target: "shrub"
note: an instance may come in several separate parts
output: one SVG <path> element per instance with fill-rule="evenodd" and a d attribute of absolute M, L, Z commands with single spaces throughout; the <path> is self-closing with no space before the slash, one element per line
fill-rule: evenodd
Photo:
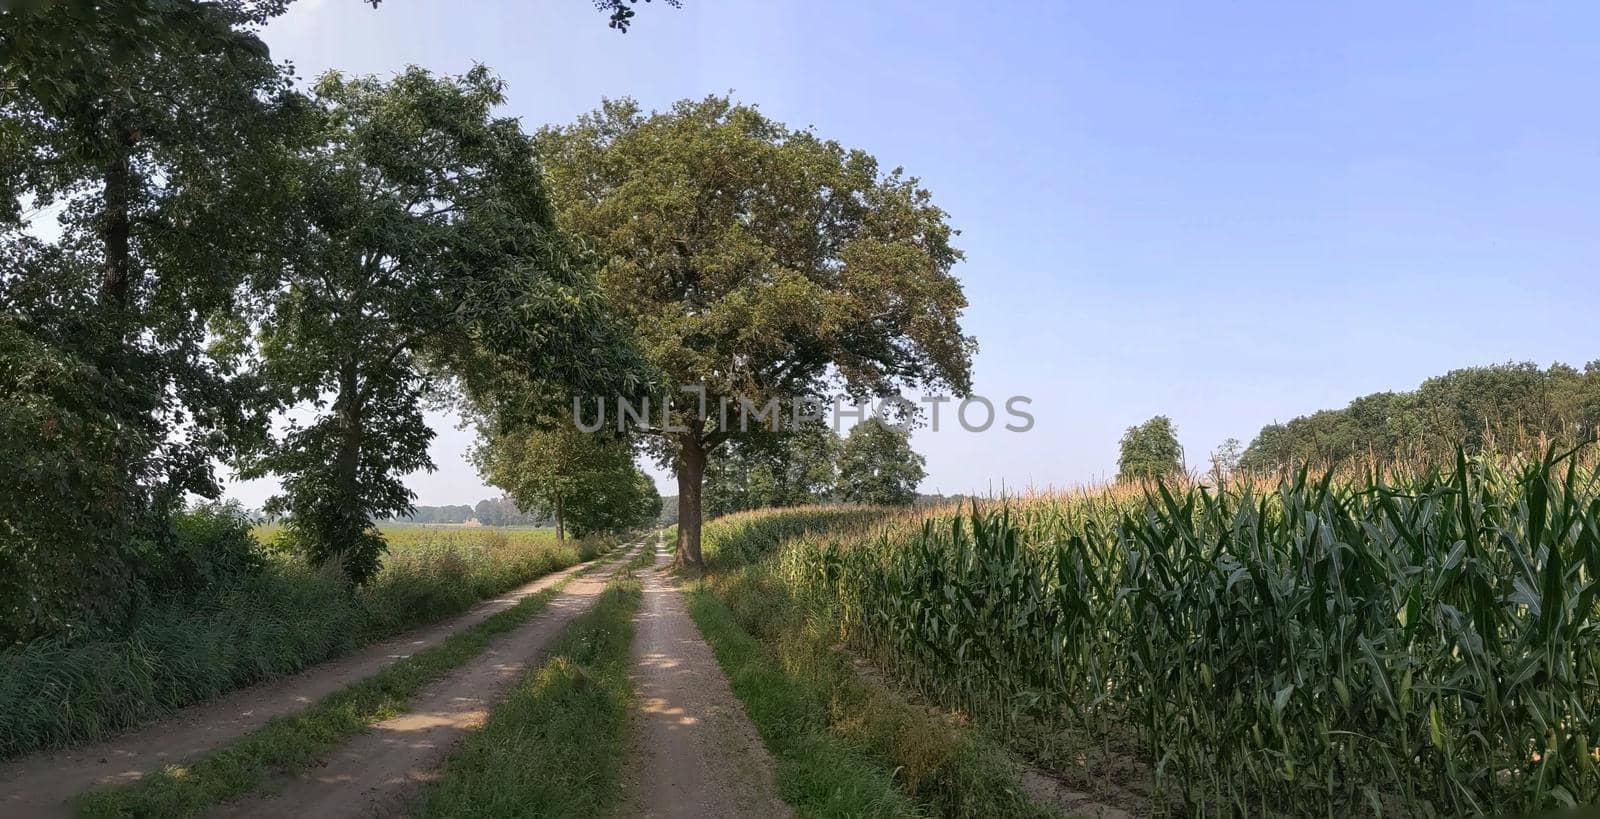
<path fill-rule="evenodd" d="M 186 598 L 204 591 L 237 583 L 241 578 L 259 572 L 267 562 L 265 552 L 252 535 L 252 524 L 239 502 L 232 501 L 224 503 L 202 503 L 175 514 L 171 522 L 171 546 L 153 555 L 146 571 L 145 585 L 147 593 L 156 598 Z"/>

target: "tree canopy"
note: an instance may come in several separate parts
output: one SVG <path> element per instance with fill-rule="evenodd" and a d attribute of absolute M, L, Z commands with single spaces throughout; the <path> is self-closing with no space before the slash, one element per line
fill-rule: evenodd
<path fill-rule="evenodd" d="M 301 238 L 255 317 L 262 379 L 286 407 L 309 406 L 316 414 L 245 460 L 246 476 L 284 475 L 284 492 L 269 503 L 268 512 L 288 515 L 284 541 L 304 549 L 317 563 L 338 555 L 355 581 L 374 572 L 383 544 L 371 521 L 408 512 L 413 496 L 401 479 L 414 471 L 434 468 L 426 448 L 433 435 L 421 412 L 453 365 L 477 372 L 478 359 L 540 379 L 565 374 L 580 383 L 596 368 L 590 325 L 601 305 L 554 228 L 529 139 L 514 120 L 493 114 L 503 98 L 501 82 L 480 66 L 460 77 L 436 77 L 414 67 L 387 82 L 328 73 L 312 89 L 314 132 L 296 166 L 291 231 Z"/>
<path fill-rule="evenodd" d="M 1118 481 L 1152 480 L 1168 477 L 1183 472 L 1183 450 L 1177 439 L 1176 427 L 1166 415 L 1158 415 L 1139 425 L 1128 428 L 1120 441 Z"/>
<path fill-rule="evenodd" d="M 582 252 L 556 230 L 529 140 L 513 120 L 494 114 L 501 85 L 482 68 L 460 78 L 433 78 L 412 69 L 389 83 L 330 76 L 306 94 L 292 87 L 290 66 L 274 63 L 259 33 L 291 0 L 17 0 L 0 7 L 0 357 L 0 563 L 0 643 L 128 620 L 145 599 L 170 592 L 175 515 L 190 495 L 217 497 L 216 462 L 235 463 L 248 475 L 281 475 L 286 489 L 274 508 L 290 515 L 291 538 L 319 560 L 341 552 L 358 579 L 375 570 L 378 544 L 367 523 L 410 508 L 401 475 L 429 467 L 419 405 L 464 394 L 486 415 L 517 417 L 539 407 L 546 392 L 625 387 L 642 376 L 587 269 Z M 632 16 L 631 0 L 601 4 L 621 30 Z M 274 419 L 292 419 L 286 433 L 269 435 Z"/>
<path fill-rule="evenodd" d="M 702 478 L 708 456 L 740 432 L 741 397 L 753 406 L 835 394 L 882 395 L 916 387 L 966 393 L 975 343 L 958 324 L 966 300 L 951 270 L 962 256 L 950 243 L 954 233 L 928 191 L 898 169 L 885 173 L 870 155 L 771 120 L 753 107 L 716 96 L 679 102 L 664 112 L 646 114 L 630 100 L 610 101 L 569 126 L 543 129 L 536 138 L 561 225 L 587 238 L 598 251 L 598 280 L 614 311 L 626 322 L 642 355 L 660 376 L 663 395 L 682 431 L 651 427 L 653 451 L 679 478 L 679 560 L 698 565 Z M 733 409 L 728 427 L 713 421 L 726 400 Z M 681 392 L 685 386 L 704 390 L 704 396 Z"/>

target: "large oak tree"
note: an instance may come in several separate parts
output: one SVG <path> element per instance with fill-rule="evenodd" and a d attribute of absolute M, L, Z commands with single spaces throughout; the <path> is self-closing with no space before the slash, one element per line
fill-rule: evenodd
<path fill-rule="evenodd" d="M 645 113 L 633 101 L 611 101 L 572 124 L 539 132 L 538 145 L 561 224 L 588 238 L 600 252 L 599 281 L 612 306 L 630 324 L 637 345 L 664 382 L 656 400 L 671 403 L 670 424 L 649 427 L 658 456 L 675 469 L 679 485 L 678 562 L 700 566 L 701 482 L 708 459 L 741 428 L 719 423 L 722 398 L 759 407 L 774 398 L 888 395 L 909 387 L 966 393 L 975 343 L 958 325 L 966 300 L 951 268 L 963 257 L 950 243 L 954 232 L 926 189 L 898 169 L 885 173 L 871 155 L 775 122 L 753 107 L 716 96 L 679 102 L 663 113 Z M 703 388 L 708 412 L 701 416 L 701 399 L 682 387 Z"/>

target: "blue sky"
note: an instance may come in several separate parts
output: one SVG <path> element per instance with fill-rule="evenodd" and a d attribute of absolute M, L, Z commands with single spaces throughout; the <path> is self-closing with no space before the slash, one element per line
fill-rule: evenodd
<path fill-rule="evenodd" d="M 329 68 L 386 75 L 410 63 L 454 74 L 482 61 L 509 82 L 509 109 L 530 127 L 570 120 L 608 97 L 630 96 L 655 109 L 683 97 L 730 92 L 781 120 L 869 152 L 922 178 L 957 228 L 968 259 L 958 270 L 971 304 L 964 324 L 980 341 L 974 388 L 987 396 L 1031 395 L 1038 425 L 1028 433 L 921 432 L 914 443 L 929 459 L 924 492 L 1074 484 L 1112 476 L 1120 432 L 1158 412 L 1173 416 L 1192 464 L 1230 435 L 1247 442 L 1261 426 L 1464 366 L 1514 360 L 1583 362 L 1600 358 L 1600 110 L 1594 104 L 1600 7 L 1587 4 L 1309 4 L 1270 2 L 1141 4 L 684 0 L 683 9 L 641 4 L 632 32 L 616 34 L 587 0 L 388 0 L 376 11 L 358 0 L 300 0 L 265 35 L 277 58 L 291 60 L 305 79 Z M 422 504 L 472 502 L 490 494 L 461 456 L 472 435 L 439 417 L 438 472 L 411 480 Z M 234 495 L 258 503 L 271 486 L 237 485 Z"/>

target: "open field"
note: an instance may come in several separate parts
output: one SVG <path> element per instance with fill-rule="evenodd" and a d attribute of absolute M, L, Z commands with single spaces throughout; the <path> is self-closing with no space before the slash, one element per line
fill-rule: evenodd
<path fill-rule="evenodd" d="M 556 542 L 556 534 L 554 528 L 527 526 L 500 526 L 496 527 L 462 524 L 417 523 L 388 521 L 378 523 L 376 527 L 383 535 L 391 552 L 398 552 L 418 547 L 439 546 L 529 546 Z M 276 543 L 283 528 L 277 524 L 263 524 L 254 527 L 253 532 L 259 541 L 266 545 Z"/>

